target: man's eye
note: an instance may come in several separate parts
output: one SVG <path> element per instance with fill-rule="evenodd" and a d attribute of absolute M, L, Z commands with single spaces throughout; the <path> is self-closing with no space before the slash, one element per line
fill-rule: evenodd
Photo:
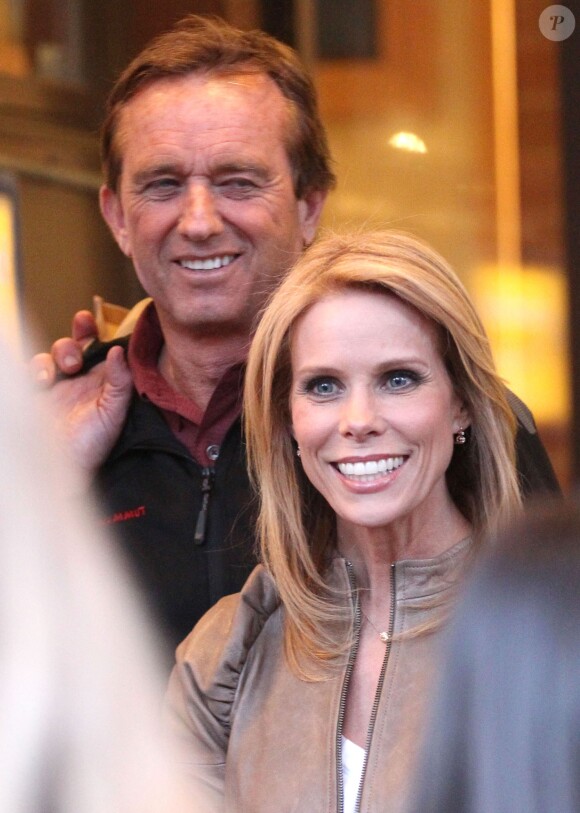
<path fill-rule="evenodd" d="M 244 177 L 237 177 L 229 179 L 226 183 L 230 185 L 244 187 L 252 187 L 256 185 L 251 179 Z"/>
<path fill-rule="evenodd" d="M 166 188 L 173 188 L 179 185 L 179 182 L 174 178 L 160 178 L 151 182 L 150 186 L 161 189 Z"/>
<path fill-rule="evenodd" d="M 157 197 L 163 197 L 171 195 L 176 190 L 180 187 L 180 183 L 177 179 L 169 177 L 164 177 L 160 178 L 157 178 L 148 182 L 145 186 L 145 192 L 150 195 Z"/>
<path fill-rule="evenodd" d="M 257 184 L 252 179 L 241 176 L 237 176 L 220 180 L 217 185 L 220 189 L 227 193 L 234 195 L 239 194 L 243 194 L 251 192 L 257 188 Z"/>

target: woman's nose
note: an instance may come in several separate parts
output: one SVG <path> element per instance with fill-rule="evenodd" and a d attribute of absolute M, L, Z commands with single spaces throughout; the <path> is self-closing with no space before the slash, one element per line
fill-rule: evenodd
<path fill-rule="evenodd" d="M 352 393 L 344 402 L 340 423 L 340 434 L 358 439 L 364 439 L 367 435 L 379 434 L 384 430 L 386 421 L 377 399 L 374 395 L 366 392 Z"/>

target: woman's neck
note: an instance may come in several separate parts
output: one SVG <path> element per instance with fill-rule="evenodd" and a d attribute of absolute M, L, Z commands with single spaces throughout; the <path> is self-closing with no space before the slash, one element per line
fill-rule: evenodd
<path fill-rule="evenodd" d="M 360 588 L 383 592 L 385 583 L 390 577 L 390 566 L 397 561 L 413 559 L 428 559 L 438 556 L 472 533 L 471 525 L 451 501 L 449 505 L 436 516 L 431 515 L 428 520 L 415 513 L 382 527 L 365 527 L 346 522 L 339 517 L 337 521 L 338 551 L 353 564 L 357 584 Z"/>

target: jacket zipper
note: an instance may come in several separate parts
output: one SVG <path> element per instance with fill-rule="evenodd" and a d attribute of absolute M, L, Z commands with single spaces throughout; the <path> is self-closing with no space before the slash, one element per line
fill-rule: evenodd
<path fill-rule="evenodd" d="M 354 618 L 355 641 L 351 650 L 343 682 L 340 699 L 337 725 L 336 746 L 337 761 L 336 765 L 337 775 L 337 813 L 344 813 L 344 787 L 342 765 L 342 732 L 344 721 L 346 705 L 346 698 L 350 681 L 356 658 L 360 636 L 361 618 L 360 602 L 356 593 L 356 584 L 352 564 L 346 560 L 347 572 L 352 594 L 357 596 L 354 605 L 355 620 Z"/>
<path fill-rule="evenodd" d="M 386 643 L 385 652 L 373 703 L 366 741 L 361 777 L 355 804 L 355 812 L 360 813 L 360 809 L 369 753 L 385 677 L 391 649 L 395 617 L 395 563 L 392 563 L 390 576 L 391 588 L 391 601 L 388 630 L 388 639 Z M 337 809 L 338 813 L 343 813 L 344 807 L 344 793 L 342 769 L 342 744 L 341 737 L 345 713 L 346 697 L 349 683 L 356 656 L 360 634 L 361 620 L 360 604 L 357 596 L 355 608 L 355 624 L 356 642 L 352 650 L 344 680 L 339 710 L 337 738 L 337 774 L 338 800 Z M 351 564 L 347 561 L 347 567 L 351 584 L 354 590 L 355 583 Z"/>
<path fill-rule="evenodd" d="M 204 467 L 202 470 L 202 482 L 201 486 L 202 502 L 199 514 L 197 519 L 194 537 L 194 542 L 196 546 L 200 546 L 204 544 L 207 524 L 208 511 L 210 496 L 214 481 L 215 473 L 214 468 Z"/>

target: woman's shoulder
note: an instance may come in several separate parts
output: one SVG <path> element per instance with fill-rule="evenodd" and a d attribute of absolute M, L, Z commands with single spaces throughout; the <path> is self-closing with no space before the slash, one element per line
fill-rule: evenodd
<path fill-rule="evenodd" d="M 240 593 L 226 596 L 207 612 L 177 649 L 175 666 L 170 679 L 165 706 L 167 731 L 179 741 L 187 742 L 190 752 L 196 756 L 189 761 L 205 765 L 224 763 L 231 724 L 232 710 L 240 682 L 240 677 L 251 651 L 269 622 L 281 625 L 278 610 L 280 602 L 272 579 L 262 566 L 256 566 Z"/>
<path fill-rule="evenodd" d="M 224 597 L 203 616 L 186 639 L 177 648 L 176 657 L 177 665 L 186 663 L 195 669 L 198 682 L 205 684 L 219 680 L 232 687 L 245 662 L 248 654 L 270 619 L 280 607 L 280 600 L 272 578 L 262 565 L 258 565 L 251 573 L 241 591 Z"/>

